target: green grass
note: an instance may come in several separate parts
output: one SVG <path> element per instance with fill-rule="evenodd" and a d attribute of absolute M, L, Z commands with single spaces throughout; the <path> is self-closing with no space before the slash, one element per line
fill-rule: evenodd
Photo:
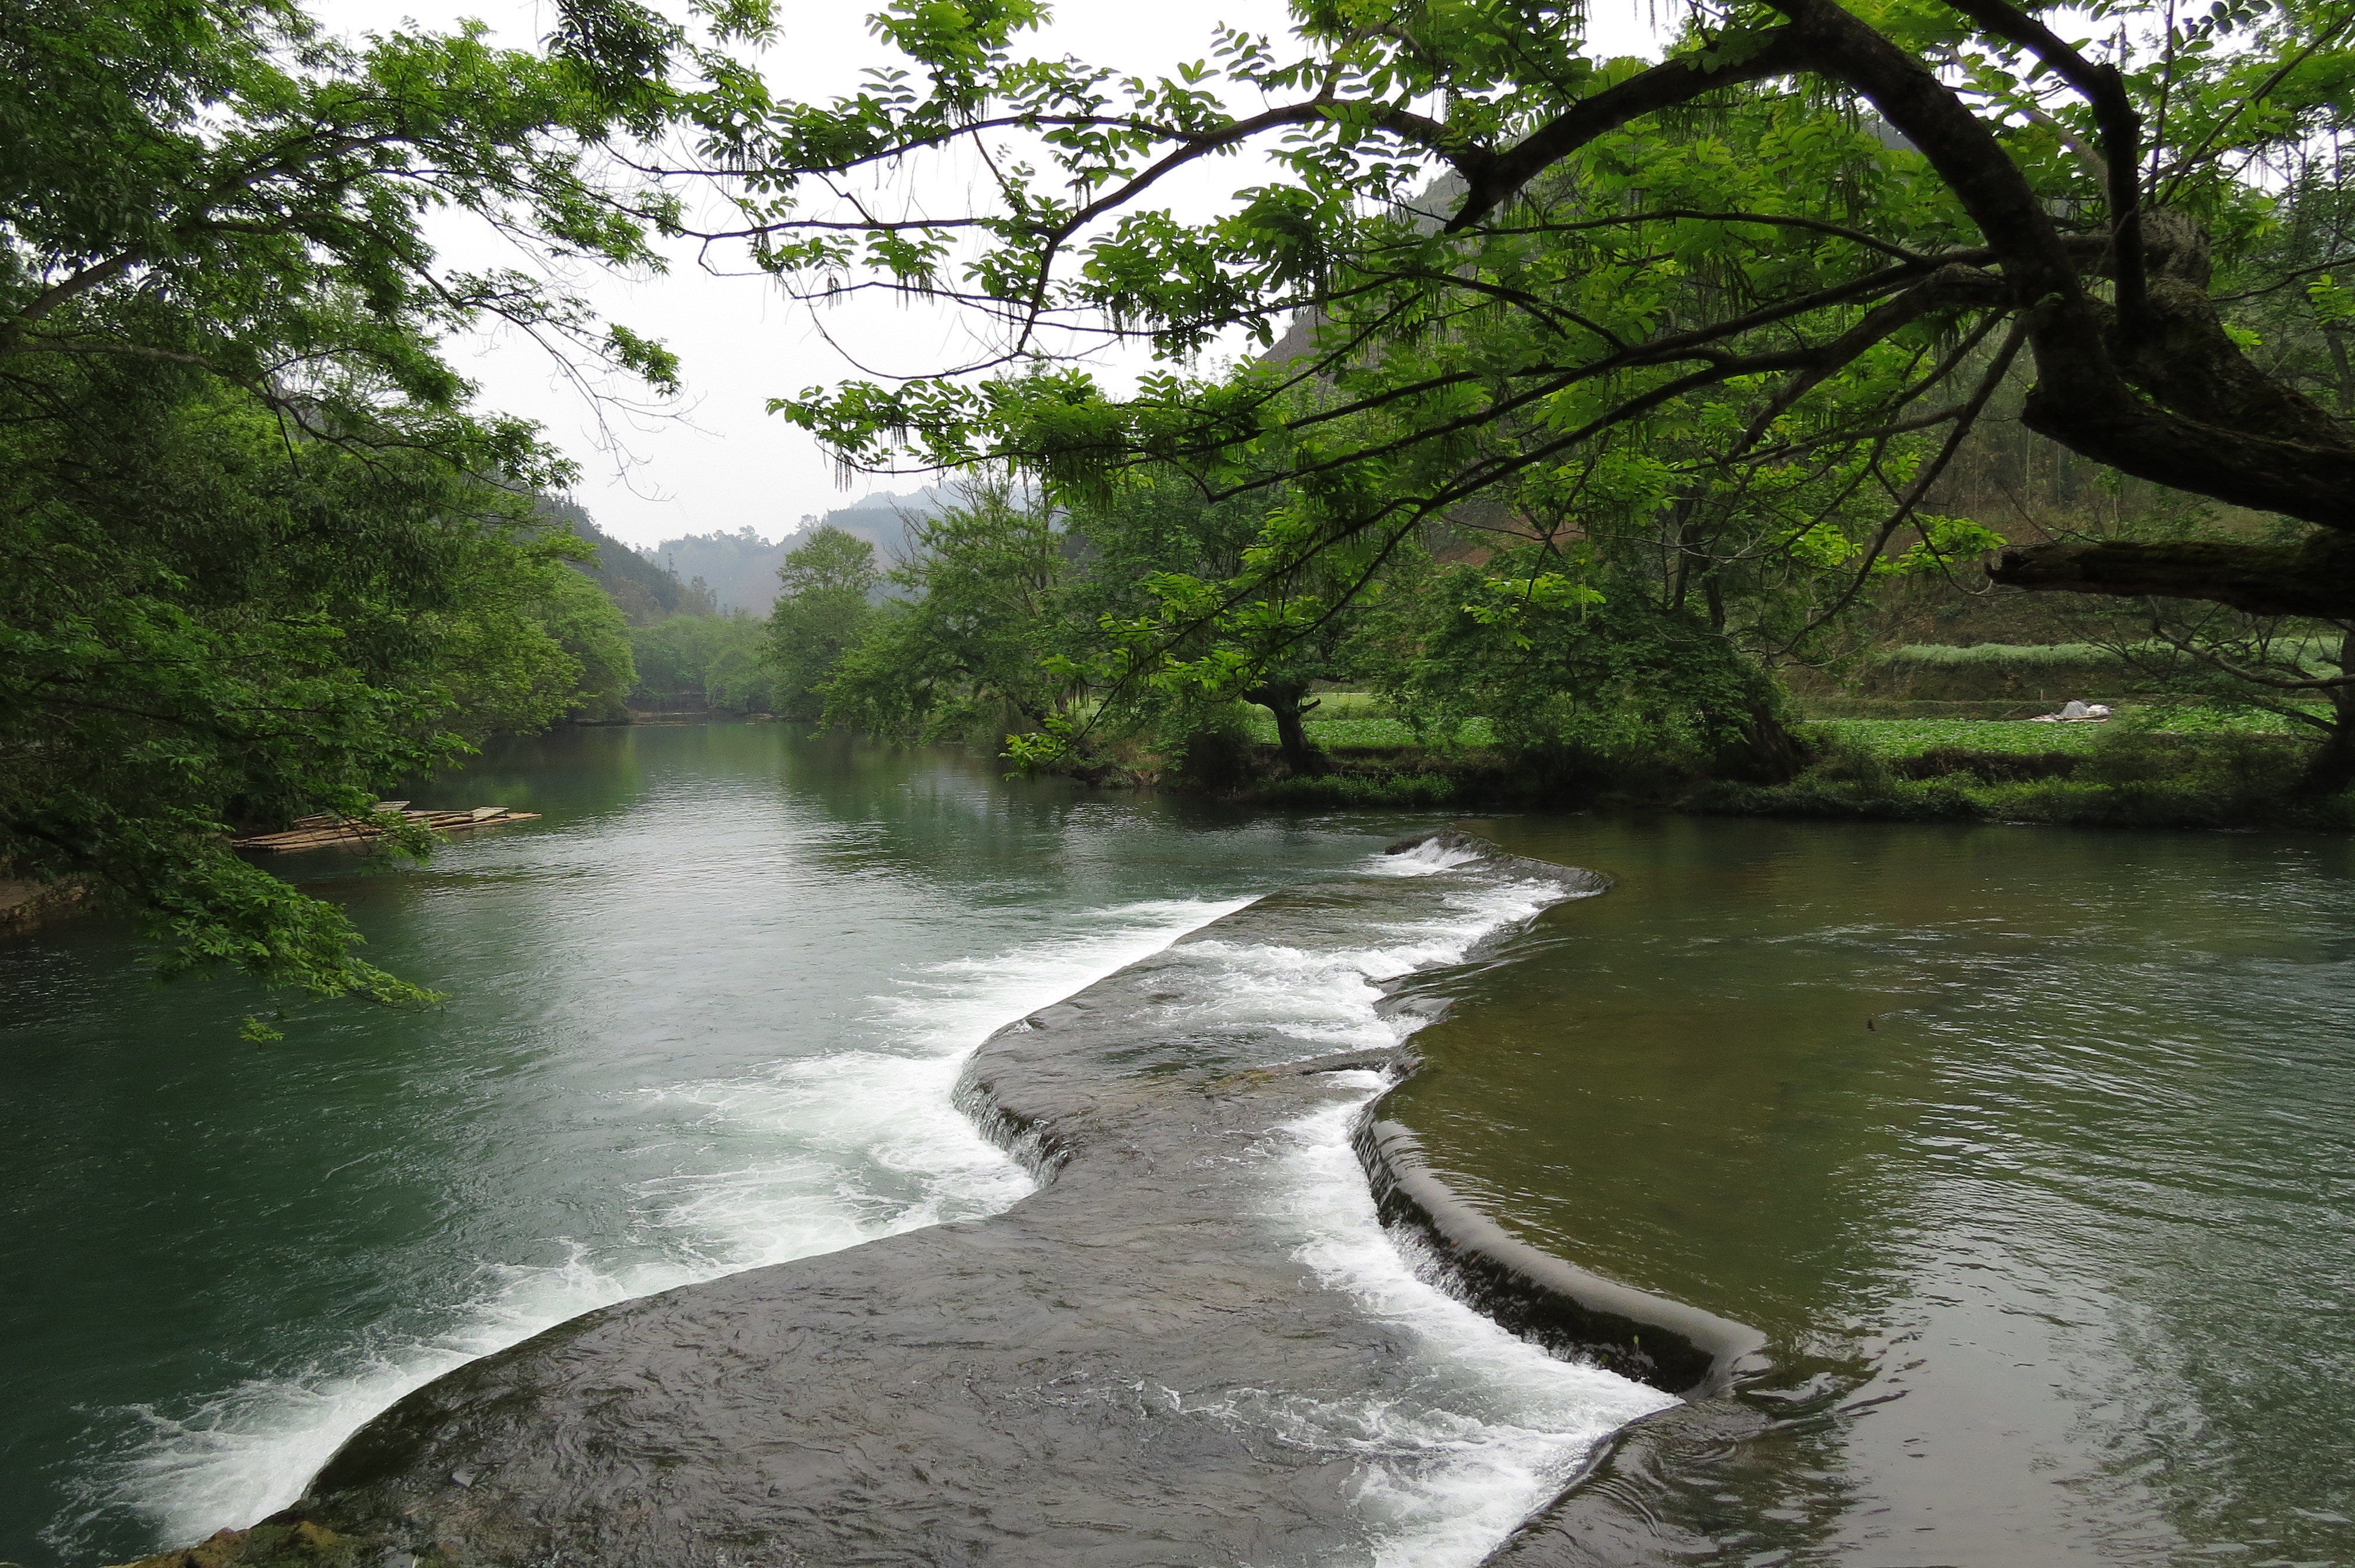
<path fill-rule="evenodd" d="M 1835 738 L 1884 758 L 1903 758 L 1939 748 L 1985 752 L 2017 753 L 2070 752 L 2088 750 L 2120 721 L 2115 719 L 2106 724 L 2061 724 L 1953 719 L 1821 720 L 1817 726 Z"/>
<path fill-rule="evenodd" d="M 1418 747 L 1412 728 L 1394 716 L 1386 702 L 1369 694 L 1335 692 L 1319 694 L 1318 705 L 1306 717 L 1305 726 L 1312 746 L 1329 750 L 1394 750 Z M 1246 708 L 1246 730 L 1254 741 L 1273 745 L 1278 738 L 1273 718 L 1265 709 L 1255 705 Z M 1493 734 L 1487 719 L 1472 719 L 1465 726 L 1458 743 L 1468 747 L 1493 745 Z"/>
<path fill-rule="evenodd" d="M 2105 723 L 2042 724 L 2024 721 L 1952 719 L 1846 719 L 1817 721 L 1816 727 L 1855 747 L 1885 758 L 1903 758 L 1935 749 L 2019 754 L 2088 751 L 2108 735 L 2136 730 L 2180 735 L 2220 733 L 2279 734 L 2291 732 L 2290 722 L 2264 714 L 2221 715 L 2207 709 L 2139 710 L 2121 707 L 2119 716 Z"/>
<path fill-rule="evenodd" d="M 1896 665 L 2051 667 L 2060 669 L 2094 668 L 2121 665 L 2123 655 L 2151 655 L 2169 660 L 2179 656 L 2173 646 L 2153 640 L 2117 646 L 2085 642 L 2053 644 L 1910 644 L 1883 652 L 1873 658 L 1876 663 Z M 2337 639 L 2281 640 L 2273 645 L 2278 654 L 2298 656 L 2317 664 L 2335 653 Z"/>
<path fill-rule="evenodd" d="M 1827 719 L 1813 721 L 1810 727 L 1875 755 L 1896 759 L 1938 749 L 2010 754 L 2073 753 L 2091 750 L 2105 736 L 2136 729 L 2169 734 L 2231 732 L 2277 734 L 2291 731 L 2289 723 L 2264 714 L 2226 715 L 2191 705 L 2169 709 L 2121 705 L 2118 717 L 2102 724 L 2043 724 L 2014 720 L 1955 718 Z M 1330 751 L 1389 751 L 1418 749 L 1415 735 L 1379 697 L 1359 693 L 1326 693 L 1305 724 L 1311 744 Z M 1247 708 L 1247 732 L 1255 742 L 1272 745 L 1278 739 L 1273 719 L 1263 707 Z M 1468 720 L 1458 739 L 1462 747 L 1477 749 L 1494 745 L 1493 730 L 1487 719 Z"/>

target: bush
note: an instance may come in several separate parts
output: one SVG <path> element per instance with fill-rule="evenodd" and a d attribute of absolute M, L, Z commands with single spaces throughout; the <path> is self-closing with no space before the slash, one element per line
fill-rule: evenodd
<path fill-rule="evenodd" d="M 2026 782 L 2073 776 L 2092 753 L 2082 751 L 2051 750 L 2041 752 L 1985 751 L 1938 746 L 1895 760 L 1890 765 L 1897 779 L 1921 780 L 1962 774 L 1987 783 Z"/>
<path fill-rule="evenodd" d="M 2297 795 L 2303 749 L 2289 736 L 2248 731 L 2213 730 L 2182 735 L 2109 726 L 2097 741 L 2069 751 L 2036 753 L 1930 747 L 1888 755 L 1849 738 L 1835 738 L 1807 771 L 1780 788 L 1711 785 L 1686 800 L 1686 808 L 1707 812 L 1911 821 L 1992 820 L 2094 826 L 2209 828 L 2270 826 L 2339 831 L 2355 824 L 2355 794 L 2318 802 Z"/>
<path fill-rule="evenodd" d="M 1167 778 L 1182 788 L 1222 794 L 1238 789 L 1249 779 L 1254 768 L 1254 726 L 1240 704 L 1228 703 L 1205 714 L 1179 712 L 1167 717 L 1156 747 L 1168 763 Z M 1265 725 L 1271 742 L 1274 728 L 1271 718 Z"/>
<path fill-rule="evenodd" d="M 1253 789 L 1250 798 L 1260 803 L 1334 808 L 1396 807 L 1435 808 L 1454 803 L 1457 794 L 1457 780 L 1444 773 L 1373 775 L 1346 774 L 1285 778 Z"/>

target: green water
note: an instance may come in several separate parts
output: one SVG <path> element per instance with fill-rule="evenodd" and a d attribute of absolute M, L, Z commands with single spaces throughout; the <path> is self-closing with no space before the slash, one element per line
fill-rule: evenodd
<path fill-rule="evenodd" d="M 143 980 L 130 933 L 107 919 L 70 919 L 0 945 L 0 1563 L 113 1563 L 283 1507 L 346 1433 L 425 1378 L 596 1305 L 1007 1203 L 1029 1183 L 948 1104 L 958 1056 L 991 1030 L 1094 980 L 1254 895 L 1360 860 L 1401 824 L 1279 822 L 1194 805 L 1005 782 L 988 758 L 808 737 L 782 725 L 587 730 L 502 747 L 459 779 L 416 789 L 421 804 L 505 804 L 545 818 L 456 840 L 426 868 L 372 876 L 337 850 L 270 863 L 350 907 L 377 960 L 452 997 L 422 1015 L 325 1003 L 296 1007 L 282 1044 L 258 1049 L 235 1036 L 259 998 L 234 980 L 157 989 Z"/>
<path fill-rule="evenodd" d="M 343 1435 L 425 1378 L 578 1312 L 638 1293 L 1004 1206 L 1028 1181 L 948 1107 L 957 1060 L 983 1035 L 1273 887 L 1357 872 L 1372 848 L 1428 818 L 1283 817 L 1001 779 L 987 759 L 718 726 L 584 732 L 506 747 L 419 801 L 534 809 L 544 820 L 462 839 L 427 868 L 369 875 L 333 851 L 275 863 L 351 908 L 378 960 L 453 996 L 423 1015 L 305 1004 L 270 1048 L 234 1038 L 255 997 L 238 981 L 151 988 L 120 926 L 76 918 L 0 945 L 0 1561 L 112 1563 L 288 1501 Z M 2236 836 L 1518 819 L 1480 825 L 1518 852 L 1602 867 L 1622 881 L 1437 982 L 1463 1002 L 1423 1040 L 1434 1066 L 1401 1097 L 1439 1165 L 1526 1236 L 1592 1267 L 1765 1329 L 1774 1366 L 1746 1395 L 1774 1426 L 1734 1459 L 1627 1485 L 1688 1559 L 1729 1564 L 2355 1563 L 2355 867 L 2343 842 Z"/>
<path fill-rule="evenodd" d="M 1520 853 L 1597 866 L 1622 879 L 1609 896 L 1550 910 L 1515 959 L 1482 972 L 1452 1018 L 1420 1037 L 1433 1068 L 1391 1102 L 1423 1134 L 1434 1165 L 1529 1240 L 1613 1277 L 1696 1303 L 1767 1331 L 1774 1365 L 1748 1400 L 1774 1421 L 1767 1436 L 1696 1475 L 1613 1478 L 1686 1562 L 2031 1566 L 2053 1562 L 2355 1563 L 2355 857 L 2344 842 L 2309 839 L 1717 821 L 1515 819 L 1472 824 Z"/>

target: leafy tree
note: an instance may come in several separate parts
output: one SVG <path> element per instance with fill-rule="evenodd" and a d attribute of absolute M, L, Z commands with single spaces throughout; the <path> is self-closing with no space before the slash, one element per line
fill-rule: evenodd
<path fill-rule="evenodd" d="M 1057 598 L 1064 626 L 1055 650 L 1056 666 L 1083 680 L 1106 699 L 1097 726 L 1150 733 L 1163 747 L 1182 752 L 1197 728 L 1224 725 L 1226 706 L 1237 700 L 1266 707 L 1274 722 L 1284 766 L 1295 776 L 1320 773 L 1326 764 L 1307 740 L 1305 719 L 1318 705 L 1314 686 L 1352 675 L 1360 664 L 1361 607 L 1323 558 L 1304 562 L 1276 579 L 1259 577 L 1253 553 L 1276 498 L 1253 493 L 1211 503 L 1175 468 L 1136 470 L 1101 493 L 1082 499 L 1070 514 L 1067 549 L 1077 563 Z M 1035 761 L 1053 753 L 1034 741 L 1019 754 Z"/>
<path fill-rule="evenodd" d="M 855 465 L 1021 463 L 1069 499 L 1141 462 L 1183 464 L 1214 497 L 1282 485 L 1256 570 L 1272 580 L 1340 542 L 1374 537 L 1369 562 L 1432 521 L 1530 496 L 1575 508 L 1629 480 L 1655 520 L 1747 488 L 1737 535 L 1777 516 L 1782 544 L 1699 539 L 1693 569 L 1822 544 L 1828 519 L 1851 581 L 1867 582 L 1883 553 L 1968 551 L 1922 508 L 2015 366 L 2033 374 L 2022 417 L 2042 435 L 2126 474 L 2297 521 L 2293 539 L 2072 540 L 2008 553 L 1996 578 L 2034 591 L 2201 599 L 2263 614 L 2347 615 L 2355 602 L 2355 435 L 2286 368 L 2250 353 L 2236 310 L 2326 276 L 2265 243 L 2281 196 L 2267 171 L 2316 161 L 2347 129 L 2355 16 L 2303 0 L 2183 12 L 2146 0 L 2104 5 L 2100 39 L 2075 45 L 2005 0 L 1909 6 L 1795 0 L 1694 11 L 1660 63 L 1596 58 L 1575 9 L 1507 0 L 1297 1 L 1295 46 L 1229 31 L 1210 61 L 1157 79 L 1018 52 L 1035 5 L 975 2 L 893 7 L 877 24 L 906 69 L 838 101 L 786 108 L 716 94 L 694 105 L 763 264 L 815 298 L 856 285 L 959 301 L 997 325 L 997 357 L 898 387 L 859 382 L 785 399 L 782 408 Z M 1231 377 L 1159 375 L 1116 398 L 1063 357 L 1103 339 L 1139 339 L 1179 361 L 1238 326 L 1269 343 L 1301 312 L 1282 354 Z M 859 200 L 870 175 L 1009 144 L 977 205 L 887 217 Z M 1152 205 L 1173 172 L 1249 146 L 1266 150 L 1282 173 L 1199 224 Z"/>
<path fill-rule="evenodd" d="M 683 699 L 700 702 L 716 710 L 741 712 L 765 711 L 771 703 L 771 682 L 763 661 L 764 624 L 740 611 L 726 615 L 679 616 L 629 633 L 636 674 L 634 695 L 644 702 L 668 709 Z"/>
<path fill-rule="evenodd" d="M 869 600 L 883 579 L 875 566 L 875 547 L 868 542 L 833 526 L 820 526 L 787 555 L 776 572 L 782 589 L 767 621 L 762 658 L 773 683 L 779 712 L 784 716 L 814 721 L 823 715 L 826 687 L 844 658 L 864 634 L 873 615 Z"/>
<path fill-rule="evenodd" d="M 37 877 L 80 875 L 122 894 L 170 944 L 167 973 L 226 961 L 272 982 L 400 1001 L 418 993 L 350 954 L 356 938 L 342 913 L 234 856 L 221 836 L 324 808 L 361 816 L 385 788 L 454 759 L 492 727 L 535 729 L 613 685 L 628 669 L 617 610 L 564 563 L 565 544 L 531 527 L 522 500 L 484 487 L 431 453 L 355 453 L 327 443 L 290 443 L 276 420 L 244 399 L 212 393 L 199 371 L 102 359 L 40 363 L 37 386 L 75 418 L 0 424 L 0 538 L 16 564 L 0 598 L 0 829 L 11 864 Z"/>
<path fill-rule="evenodd" d="M 359 959 L 345 916 L 229 853 L 226 833 L 319 809 L 362 814 L 383 789 L 453 760 L 492 726 L 530 728 L 611 695 L 629 668 L 611 609 L 563 563 L 586 547 L 533 521 L 529 494 L 565 477 L 526 424 L 469 412 L 469 387 L 438 355 L 441 336 L 493 317 L 666 385 L 675 368 L 661 346 L 594 323 L 578 302 L 527 276 L 444 266 L 423 238 L 427 213 L 454 208 L 570 259 L 648 266 L 645 229 L 672 210 L 662 199 L 610 180 L 599 146 L 622 126 L 652 128 L 639 89 L 611 75 L 570 23 L 548 56 L 491 48 L 478 27 L 334 45 L 283 0 L 133 0 L 103 6 L 28 0 L 0 12 L 0 503 L 9 571 L 0 591 L 0 858 L 20 874 L 85 877 L 120 895 L 167 944 L 166 972 L 229 964 L 272 983 L 397 1001 L 422 994 Z M 429 836 L 402 830 L 394 844 L 421 852 Z"/>
<path fill-rule="evenodd" d="M 1082 688 L 1069 670 L 1049 660 L 1057 640 L 1057 590 L 1068 569 L 1062 531 L 1053 514 L 1002 475 L 966 482 L 955 502 L 933 516 L 908 522 L 913 554 L 886 578 L 904 596 L 888 600 L 843 653 L 825 690 L 826 721 L 883 734 L 937 736 L 964 733 L 986 724 L 1003 733 L 1009 716 L 1022 728 L 1037 730 L 1068 719 Z"/>
<path fill-rule="evenodd" d="M 1433 571 L 1418 594 L 1398 596 L 1408 635 L 1404 655 L 1389 665 L 1383 683 L 1410 724 L 1444 742 L 1469 717 L 1487 716 L 1498 744 L 1551 775 L 1606 781 L 1633 768 L 1663 764 L 1779 782 L 1803 762 L 1785 723 L 1781 688 L 1691 606 L 1663 605 L 1637 592 L 1609 597 L 1551 567 L 1561 563 L 1541 545 L 1499 554 L 1477 567 L 1463 564 Z"/>
<path fill-rule="evenodd" d="M 574 668 L 565 696 L 567 716 L 594 720 L 614 720 L 627 716 L 624 697 L 636 682 L 628 627 L 617 605 L 578 572 L 565 571 L 549 576 L 538 617 L 547 634 Z M 495 694 L 486 691 L 472 701 L 461 698 L 462 710 L 478 714 L 498 712 Z M 527 718 L 517 715 L 501 726 L 511 730 L 538 727 Z"/>

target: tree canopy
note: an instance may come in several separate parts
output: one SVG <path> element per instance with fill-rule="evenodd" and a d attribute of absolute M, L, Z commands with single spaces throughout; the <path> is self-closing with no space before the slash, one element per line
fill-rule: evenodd
<path fill-rule="evenodd" d="M 899 294 L 970 312 L 986 349 L 923 376 L 783 392 L 773 407 L 854 468 L 988 475 L 911 540 L 879 606 L 871 556 L 820 535 L 789 564 L 777 617 L 646 640 L 648 655 L 724 631 L 732 672 L 706 689 L 751 700 L 759 641 L 783 703 L 904 725 L 986 705 L 1039 732 L 1263 702 L 1296 772 L 1314 766 L 1301 715 L 1345 666 L 1436 717 L 1487 704 L 1531 746 L 1604 746 L 1628 733 L 1768 771 L 1792 756 L 1767 666 L 1835 653 L 1845 612 L 1892 575 L 1949 573 L 2002 543 L 1939 497 L 1991 418 L 2014 418 L 2105 471 L 2217 503 L 2179 528 L 2007 548 L 1991 575 L 2017 588 L 2229 611 L 2206 653 L 2301 702 L 2330 697 L 2341 773 L 2355 768 L 2348 659 L 2303 652 L 2355 625 L 2355 218 L 2343 150 L 2355 79 L 2355 10 L 2318 0 L 2107 1 L 2073 12 L 1987 0 L 1755 0 L 1681 7 L 1659 60 L 1608 58 L 1589 45 L 1583 7 L 1530 0 L 1296 0 L 1286 36 L 1215 33 L 1206 58 L 1147 77 L 1025 49 L 1042 0 L 895 0 L 872 19 L 886 63 L 837 100 L 783 100 L 743 50 L 773 37 L 763 0 L 696 0 L 675 16 L 624 0 L 563 0 L 543 48 L 498 48 L 480 26 L 331 40 L 290 0 L 25 0 L 0 19 L 0 524 L 9 549 L 0 717 L 0 860 L 19 874 L 97 879 L 144 912 L 182 968 L 223 963 L 319 991 L 413 995 L 357 959 L 342 916 L 228 853 L 229 831 L 302 810 L 365 810 L 378 790 L 459 756 L 475 736 L 613 705 L 634 677 L 618 615 L 567 565 L 588 552 L 539 503 L 570 471 L 526 422 L 479 410 L 442 345 L 494 322 L 664 390 L 677 383 L 667 350 L 595 314 L 541 270 L 453 267 L 428 229 L 464 217 L 544 260 L 653 270 L 661 235 L 736 246 L 807 300 Z M 1207 216 L 1167 196 L 1197 167 L 1253 171 Z M 1150 350 L 1153 371 L 1116 391 L 1086 361 L 1107 344 Z"/>
<path fill-rule="evenodd" d="M 2340 379 L 2300 345 L 2342 344 L 2343 164 L 2355 12 L 2305 1 L 2225 0 L 2196 15 L 2139 0 L 2098 5 L 2075 39 L 2004 0 L 1841 5 L 1835 0 L 1691 6 L 1664 60 L 1602 59 L 1586 48 L 1582 8 L 1518 0 L 1300 0 L 1291 38 L 1220 34 L 1209 58 L 1153 79 L 1021 51 L 1035 0 L 897 5 L 874 24 L 900 61 L 844 99 L 795 104 L 726 89 L 692 98 L 703 175 L 734 195 L 751 253 L 810 298 L 880 289 L 957 302 L 990 323 L 994 354 L 907 383 L 854 382 L 780 400 L 848 462 L 875 469 L 1012 461 L 1069 494 L 1105 486 L 1144 463 L 1177 464 L 1211 498 L 1281 482 L 1263 567 L 1368 534 L 1386 540 L 1504 493 L 1516 512 L 1595 496 L 1652 515 L 1741 492 L 1775 491 L 1781 534 L 1742 557 L 1833 553 L 1861 581 L 1889 552 L 1974 553 L 1923 514 L 1937 478 L 2011 376 L 2027 379 L 2021 417 L 2044 436 L 2121 472 L 2306 524 L 2280 540 L 2073 541 L 2007 555 L 1996 578 L 2027 589 L 2202 599 L 2268 614 L 2355 614 L 2355 433 L 2316 395 Z M 1204 222 L 1156 204 L 1173 174 L 1247 150 L 1265 155 L 1272 173 Z M 1146 342 L 1173 366 L 1114 397 L 1073 356 L 1109 339 Z M 1284 351 L 1227 376 L 1179 368 L 1237 327 Z M 2296 329 L 2272 343 L 2248 323 L 2269 311 Z M 879 196 L 886 173 L 924 196 Z M 927 187 L 926 170 L 982 173 Z"/>
<path fill-rule="evenodd" d="M 228 851 L 229 832 L 316 810 L 364 815 L 385 789 L 450 761 L 492 728 L 535 728 L 580 707 L 614 702 L 631 677 L 619 612 L 564 563 L 588 547 L 534 515 L 533 493 L 568 472 L 525 422 L 474 411 L 471 388 L 442 355 L 443 335 L 494 317 L 666 385 L 674 370 L 660 346 L 594 323 L 578 301 L 521 271 L 469 271 L 442 263 L 424 235 L 427 214 L 460 211 L 547 252 L 623 267 L 651 263 L 645 234 L 668 210 L 599 151 L 634 110 L 578 52 L 496 50 L 477 28 L 333 43 L 283 0 L 142 0 L 101 7 L 33 0 L 0 15 L 0 524 L 9 559 L 0 611 L 0 858 L 15 874 L 79 878 L 120 895 L 165 943 L 167 970 L 231 965 L 275 984 L 405 1001 L 421 993 L 357 959 L 347 919 Z"/>

